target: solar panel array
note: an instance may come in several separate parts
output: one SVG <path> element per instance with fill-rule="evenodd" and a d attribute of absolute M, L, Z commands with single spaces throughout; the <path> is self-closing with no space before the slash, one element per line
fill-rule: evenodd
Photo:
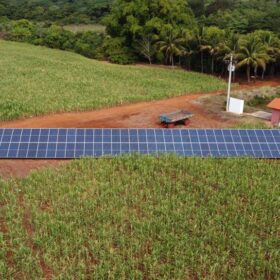
<path fill-rule="evenodd" d="M 172 130 L 162 129 L 0 129 L 0 158 L 43 159 L 67 159 L 85 157 L 91 157 L 112 156 L 131 153 L 152 154 L 172 153 L 188 157 L 235 157 L 280 158 L 280 130 L 265 130 L 197 129 L 176 129 Z"/>

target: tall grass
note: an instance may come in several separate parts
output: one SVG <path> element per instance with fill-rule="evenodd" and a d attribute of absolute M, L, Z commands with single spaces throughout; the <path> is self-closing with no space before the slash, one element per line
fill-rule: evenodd
<path fill-rule="evenodd" d="M 45 261 L 52 270 L 56 279 L 259 279 L 275 279 L 279 276 L 280 258 L 279 240 L 280 216 L 279 164 L 275 162 L 258 161 L 250 159 L 188 159 L 177 157 L 151 157 L 134 156 L 99 160 L 87 159 L 73 162 L 56 171 L 48 170 L 37 172 L 26 179 L 1 183 L 1 213 L 9 228 L 9 232 L 1 236 L 4 250 L 8 240 L 12 243 L 15 265 L 11 268 L 4 257 L 1 266 L 2 279 L 9 278 L 13 273 L 24 272 L 26 279 L 37 278 L 43 276 L 38 261 L 39 257 L 31 254 L 20 220 L 24 216 L 16 198 L 20 191 L 23 195 L 26 207 L 30 212 L 30 218 L 34 231 L 33 241 Z"/>
<path fill-rule="evenodd" d="M 184 71 L 132 66 L 120 66 L 88 59 L 73 53 L 32 46 L 27 44 L 4 41 L 0 41 L 0 120 L 6 120 L 57 112 L 88 110 L 93 109 L 140 101 L 160 99 L 178 95 L 199 92 L 206 92 L 225 88 L 225 82 L 216 78 L 196 73 L 191 73 Z"/>

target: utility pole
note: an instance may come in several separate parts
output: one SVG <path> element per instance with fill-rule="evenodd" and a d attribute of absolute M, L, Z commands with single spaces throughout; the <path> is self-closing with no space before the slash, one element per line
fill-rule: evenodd
<path fill-rule="evenodd" d="M 233 56 L 231 53 L 230 59 L 230 63 L 228 68 L 229 74 L 228 87 L 227 96 L 226 111 L 229 112 L 230 98 L 231 88 L 232 76 L 232 72 L 235 71 L 235 67 L 233 65 Z"/>

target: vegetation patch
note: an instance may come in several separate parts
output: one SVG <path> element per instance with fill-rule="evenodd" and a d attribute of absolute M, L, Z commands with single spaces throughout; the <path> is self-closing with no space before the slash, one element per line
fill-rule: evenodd
<path fill-rule="evenodd" d="M 73 53 L 32 46 L 27 44 L 12 42 L 0 41 L 0 89 L 0 106 L 1 110 L 0 119 L 5 120 L 38 115 L 54 112 L 64 112 L 93 109 L 118 105 L 126 103 L 160 99 L 184 94 L 213 91 L 226 88 L 226 83 L 222 80 L 209 76 L 191 72 L 136 66 L 119 66 L 87 59 Z"/>
<path fill-rule="evenodd" d="M 101 33 L 105 33 L 106 31 L 106 27 L 104 25 L 98 24 L 69 24 L 71 25 L 67 25 L 63 26 L 64 29 L 75 33 L 80 32 L 85 32 L 89 31 Z"/>
<path fill-rule="evenodd" d="M 273 128 L 270 125 L 260 120 L 254 119 L 256 118 L 249 118 L 245 121 L 243 121 L 233 126 L 233 128 L 242 129 L 268 129 Z"/>
<path fill-rule="evenodd" d="M 93 159 L 77 160 L 57 170 L 42 170 L 25 179 L 1 182 L 1 214 L 10 230 L 0 238 L 2 242 L 1 250 L 8 250 L 6 245 L 8 240 L 12 240 L 15 266 L 10 269 L 5 258 L 1 261 L 1 279 L 7 279 L 21 271 L 27 279 L 41 278 L 44 273 L 38 264 L 41 257 L 56 279 L 195 279 L 209 278 L 214 279 L 276 279 L 279 274 L 279 225 L 280 193 L 277 183 L 280 179 L 278 163 L 249 159 L 189 159 L 172 156 L 158 158 L 146 156 L 130 156 L 110 159 Z M 29 211 L 29 221 L 32 227 L 32 243 L 40 254 L 33 255 L 30 246 L 28 231 L 22 222 L 25 218 L 25 211 Z M 24 209 L 18 202 L 19 195 L 24 198 Z"/>
<path fill-rule="evenodd" d="M 247 91 L 239 91 L 235 93 L 234 94 L 235 97 L 240 98 L 245 100 L 247 106 L 252 107 L 264 109 L 267 109 L 267 105 L 275 98 L 276 98 L 280 97 L 280 87 L 264 87 L 262 88 L 254 89 L 249 92 Z M 245 108 L 248 109 L 250 108 Z"/>
<path fill-rule="evenodd" d="M 234 123 L 229 127 L 240 128 L 246 128 L 250 129 L 257 128 L 272 128 L 270 122 L 253 117 L 245 113 L 252 113 L 258 111 L 264 111 L 271 112 L 267 107 L 268 103 L 275 98 L 280 97 L 280 87 L 270 87 L 263 87 L 241 90 L 236 90 L 232 93 L 232 97 L 244 100 L 245 104 L 244 110 L 245 114 L 241 115 L 229 114 L 225 112 L 226 104 L 226 95 L 206 96 L 201 97 L 195 101 L 202 105 L 206 107 L 208 112 L 218 116 L 226 121 L 227 120 L 234 120 Z"/>

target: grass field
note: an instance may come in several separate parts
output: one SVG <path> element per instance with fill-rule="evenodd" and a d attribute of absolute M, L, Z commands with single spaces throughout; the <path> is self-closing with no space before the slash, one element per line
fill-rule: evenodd
<path fill-rule="evenodd" d="M 0 279 L 39 279 L 48 274 L 57 279 L 276 279 L 280 272 L 279 219 L 280 214 L 279 163 L 247 159 L 229 159 L 219 160 L 187 159 L 176 157 L 147 157 L 133 156 L 123 158 L 75 161 L 56 170 L 42 170 L 25 179 L 1 182 L 0 203 L 0 226 L 4 229 L 0 234 Z"/>
<path fill-rule="evenodd" d="M 58 169 L 42 169 L 23 179 L 0 180 L 0 279 L 242 279 L 276 279 L 280 272 L 280 245 L 279 241 L 280 221 L 279 163 L 248 159 L 189 159 L 172 156 L 161 157 L 137 156 L 128 156 L 109 159 L 84 159 L 66 164 Z M 197 92 L 206 92 L 225 88 L 225 82 L 209 76 L 177 70 L 172 70 L 135 66 L 119 66 L 87 59 L 76 54 L 18 43 L 0 41 L 0 119 L 5 120 L 56 112 L 86 110 L 133 102 L 158 99 Z"/>
<path fill-rule="evenodd" d="M 86 110 L 139 101 L 160 99 L 173 96 L 197 92 L 206 92 L 226 88 L 226 83 L 221 80 L 210 76 L 178 70 L 172 70 L 135 66 L 120 66 L 88 59 L 73 53 L 39 47 L 21 43 L 0 41 L 0 120 L 7 120 L 56 112 Z"/>
<path fill-rule="evenodd" d="M 64 29 L 75 33 L 79 32 L 94 31 L 92 32 L 105 33 L 106 31 L 106 27 L 104 25 L 98 24 L 80 24 L 78 25 L 74 24 L 70 24 L 72 25 L 67 25 L 63 26 Z"/>

